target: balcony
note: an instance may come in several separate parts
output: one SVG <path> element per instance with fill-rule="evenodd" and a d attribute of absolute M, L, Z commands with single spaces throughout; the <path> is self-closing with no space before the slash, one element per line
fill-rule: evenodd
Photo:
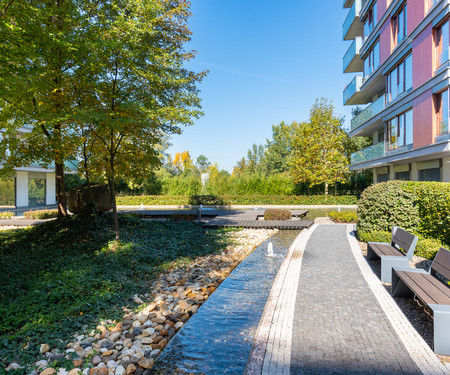
<path fill-rule="evenodd" d="M 349 8 L 353 5 L 354 1 L 355 0 L 343 0 L 343 8 Z"/>
<path fill-rule="evenodd" d="M 357 164 L 380 158 L 384 156 L 385 154 L 385 143 L 383 142 L 379 142 L 381 143 L 376 144 L 364 149 L 352 154 L 351 157 L 351 164 Z"/>
<path fill-rule="evenodd" d="M 362 37 L 364 32 L 363 28 L 363 24 L 360 20 L 361 0 L 355 0 L 349 12 L 343 25 L 343 40 L 352 40 L 358 36 Z"/>
<path fill-rule="evenodd" d="M 77 170 L 78 166 L 78 161 L 76 160 L 65 160 L 64 164 L 65 170 L 69 170 L 73 172 Z M 27 167 L 36 168 L 42 168 L 42 167 L 39 162 L 34 162 L 27 166 Z M 53 169 L 55 168 L 54 163 L 50 163 L 45 169 Z"/>
<path fill-rule="evenodd" d="M 375 116 L 385 109 L 385 95 L 383 95 L 367 107 L 361 112 L 356 116 L 351 119 L 351 131 L 357 128 L 368 121 Z"/>
<path fill-rule="evenodd" d="M 364 83 L 364 80 L 362 75 L 358 75 L 353 78 L 353 79 L 346 87 L 343 92 L 344 104 L 345 105 L 366 104 L 363 102 L 361 102 L 358 94 L 360 93 L 362 84 Z"/>
<path fill-rule="evenodd" d="M 360 51 L 363 41 L 362 37 L 358 37 L 353 40 L 343 59 L 343 69 L 344 73 L 357 72 L 363 72 L 363 68 L 364 68 L 362 59 L 360 57 Z"/>

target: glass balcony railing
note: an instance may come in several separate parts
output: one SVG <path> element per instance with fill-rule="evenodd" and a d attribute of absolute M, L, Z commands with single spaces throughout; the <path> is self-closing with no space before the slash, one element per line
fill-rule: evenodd
<path fill-rule="evenodd" d="M 371 119 L 373 117 L 385 109 L 385 95 L 383 95 L 367 107 L 361 112 L 357 115 L 351 119 L 351 130 L 355 129 Z"/>
<path fill-rule="evenodd" d="M 354 39 L 346 53 L 343 59 L 343 70 L 345 73 L 347 69 L 352 62 L 359 54 L 362 44 L 362 37 L 358 37 Z"/>
<path fill-rule="evenodd" d="M 71 171 L 76 171 L 78 167 L 78 161 L 76 160 L 67 160 L 64 162 L 65 168 Z M 33 162 L 35 163 L 31 163 L 28 167 L 37 168 L 42 168 L 42 166 L 37 162 Z M 52 163 L 47 166 L 50 169 L 54 169 L 54 163 Z"/>
<path fill-rule="evenodd" d="M 363 79 L 362 75 L 358 75 L 353 78 L 353 79 L 347 86 L 344 90 L 343 95 L 344 101 L 344 105 L 347 105 L 348 101 L 358 92 L 360 92 L 361 87 L 363 83 Z"/>
<path fill-rule="evenodd" d="M 363 162 L 364 162 L 383 157 L 385 154 L 385 142 L 381 142 L 377 144 L 376 144 L 364 149 L 352 154 L 351 157 L 351 164 L 357 164 Z"/>
<path fill-rule="evenodd" d="M 343 39 L 345 40 L 354 22 L 356 17 L 360 17 L 359 16 L 361 9 L 361 0 L 355 0 L 344 22 L 343 27 Z"/>

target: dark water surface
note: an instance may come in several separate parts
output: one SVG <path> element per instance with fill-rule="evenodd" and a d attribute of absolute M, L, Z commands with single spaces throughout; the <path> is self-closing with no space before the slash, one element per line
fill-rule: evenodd
<path fill-rule="evenodd" d="M 299 231 L 280 231 L 256 248 L 230 275 L 200 308 L 196 313 L 170 342 L 156 361 L 153 374 L 240 374 L 244 372 L 255 334 L 274 279 L 282 262 Z M 273 258 L 266 256 L 269 241 L 273 243 L 273 250 L 277 256 Z"/>

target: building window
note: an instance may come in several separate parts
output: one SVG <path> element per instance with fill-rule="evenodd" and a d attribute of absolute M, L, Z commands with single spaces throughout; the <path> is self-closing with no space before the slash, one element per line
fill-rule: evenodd
<path fill-rule="evenodd" d="M 386 150 L 390 151 L 413 143 L 413 114 L 412 110 L 410 110 L 390 120 L 386 124 Z"/>
<path fill-rule="evenodd" d="M 412 54 L 407 57 L 398 65 L 387 75 L 387 102 L 391 101 L 404 92 L 412 89 Z"/>
<path fill-rule="evenodd" d="M 364 36 L 366 40 L 370 34 L 374 29 L 377 23 L 377 3 L 376 0 L 368 11 L 367 16 L 367 18 L 364 24 Z"/>
<path fill-rule="evenodd" d="M 435 101 L 436 109 L 436 134 L 439 135 L 443 134 L 448 133 L 449 129 L 448 125 L 449 121 L 449 91 L 447 90 L 436 95 L 436 103 Z"/>
<path fill-rule="evenodd" d="M 13 178 L 8 178 L 4 179 L 0 179 L 0 207 L 5 208 L 14 207 L 15 205 L 15 179 Z"/>
<path fill-rule="evenodd" d="M 404 171 L 406 172 L 396 172 L 395 175 L 395 180 L 399 180 L 408 181 L 410 180 L 410 172 L 408 171 Z"/>
<path fill-rule="evenodd" d="M 449 60 L 449 22 L 448 20 L 438 28 L 435 29 L 435 64 L 436 68 L 440 67 L 443 64 Z"/>
<path fill-rule="evenodd" d="M 432 169 L 427 169 L 419 170 L 418 173 L 418 177 L 419 181 L 437 181 L 437 182 L 441 181 L 441 168 L 430 168 Z"/>
<path fill-rule="evenodd" d="M 389 181 L 389 174 L 378 174 L 377 177 L 377 183 L 385 182 Z"/>
<path fill-rule="evenodd" d="M 367 79 L 380 65 L 380 57 L 379 46 L 379 42 L 377 42 L 374 46 L 369 52 L 367 56 L 364 61 L 364 78 Z"/>
<path fill-rule="evenodd" d="M 394 47 L 401 43 L 401 42 L 407 35 L 407 4 L 405 3 L 396 14 L 392 19 L 392 28 L 394 43 Z"/>

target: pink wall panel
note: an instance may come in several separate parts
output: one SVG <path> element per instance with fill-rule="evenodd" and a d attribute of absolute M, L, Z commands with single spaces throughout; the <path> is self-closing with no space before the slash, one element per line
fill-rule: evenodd
<path fill-rule="evenodd" d="M 422 31 L 413 41 L 413 89 L 417 88 L 428 80 L 432 78 L 433 74 L 433 40 L 432 35 L 433 31 L 431 23 L 427 28 Z"/>
<path fill-rule="evenodd" d="M 420 96 L 414 99 L 413 106 L 413 148 L 416 148 L 428 145 L 434 143 L 433 111 L 433 101 L 432 90 L 429 90 Z"/>
<path fill-rule="evenodd" d="M 416 28 L 423 19 L 425 15 L 425 0 L 407 0 L 407 31 L 408 35 Z"/>
<path fill-rule="evenodd" d="M 381 26 L 380 33 L 380 64 L 383 64 L 391 54 L 391 50 L 392 40 L 391 31 L 390 18 L 388 18 L 385 23 Z"/>
<path fill-rule="evenodd" d="M 388 0 L 378 0 L 377 3 L 377 23 L 378 23 L 384 14 L 387 9 L 387 4 Z"/>

